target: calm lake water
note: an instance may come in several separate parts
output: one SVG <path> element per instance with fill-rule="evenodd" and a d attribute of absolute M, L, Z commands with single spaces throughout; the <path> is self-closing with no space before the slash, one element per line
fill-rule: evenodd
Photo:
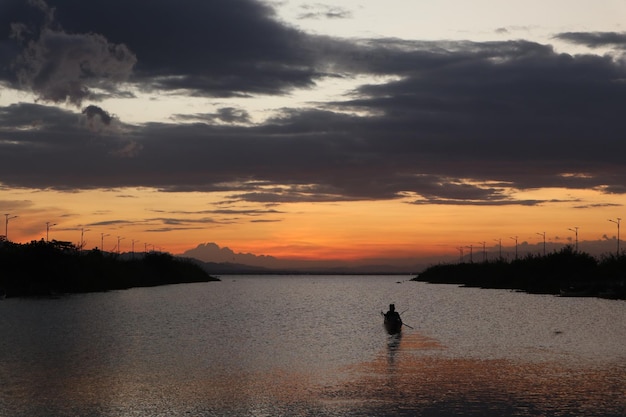
<path fill-rule="evenodd" d="M 69 296 L 53 299 L 0 299 L 0 416 L 82 416 L 105 417 L 212 416 L 626 416 L 626 301 L 532 295 L 499 290 L 483 290 L 405 281 L 410 277 L 360 276 L 223 276 L 222 281 Z M 394 302 L 408 325 L 400 337 L 385 334 L 379 312 Z"/>

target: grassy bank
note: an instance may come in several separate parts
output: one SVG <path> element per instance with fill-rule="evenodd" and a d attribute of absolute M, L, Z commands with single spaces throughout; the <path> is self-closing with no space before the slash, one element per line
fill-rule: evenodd
<path fill-rule="evenodd" d="M 0 246 L 0 291 L 7 296 L 32 296 L 65 293 L 78 293 L 192 282 L 203 282 L 217 280 L 209 275 L 197 264 L 189 260 L 174 257 L 164 253 L 150 253 L 129 257 L 124 257 L 96 250 L 82 251 L 70 244 L 63 242 L 55 242 L 34 241 L 28 244 L 16 244 L 4 241 Z"/>
<path fill-rule="evenodd" d="M 626 299 L 626 255 L 607 255 L 598 259 L 586 253 L 577 251 L 568 246 L 561 250 L 544 256 L 530 254 L 523 258 L 511 261 L 500 259 L 477 263 L 440 264 L 431 266 L 418 275 L 414 280 L 422 282 L 455 284 L 474 287 L 518 290 L 531 293 L 554 294 L 573 296 L 595 296 Z"/>

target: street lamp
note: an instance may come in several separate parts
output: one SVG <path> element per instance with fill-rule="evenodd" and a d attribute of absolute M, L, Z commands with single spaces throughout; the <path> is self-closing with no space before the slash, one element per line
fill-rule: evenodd
<path fill-rule="evenodd" d="M 494 239 L 495 241 L 499 243 L 499 259 L 502 260 L 502 239 L 500 238 L 498 239 Z"/>
<path fill-rule="evenodd" d="M 546 234 L 545 232 L 539 233 L 537 232 L 538 235 L 543 236 L 543 255 L 545 258 L 546 254 Z"/>
<path fill-rule="evenodd" d="M 135 251 L 134 248 L 135 242 L 140 242 L 139 240 L 133 239 L 131 240 L 132 244 L 132 248 L 131 253 L 132 253 L 132 257 L 134 260 L 134 255 Z"/>
<path fill-rule="evenodd" d="M 619 257 L 620 241 L 620 224 L 621 218 L 617 218 L 617 220 L 608 219 L 608 221 L 615 223 L 617 226 L 617 251 L 616 256 Z"/>
<path fill-rule="evenodd" d="M 84 248 L 85 244 L 84 237 L 84 232 L 86 231 L 90 231 L 90 229 L 87 229 L 81 228 L 81 234 L 80 247 L 80 251 L 82 252 Z"/>
<path fill-rule="evenodd" d="M 568 230 L 576 232 L 575 233 L 575 249 L 577 253 L 578 251 L 578 231 L 579 227 L 576 227 L 572 228 L 568 228 Z"/>
<path fill-rule="evenodd" d="M 482 242 L 478 242 L 482 244 L 483 248 L 483 262 L 486 262 L 487 258 L 486 247 L 486 242 L 484 241 Z"/>
<path fill-rule="evenodd" d="M 117 246 L 117 252 L 119 256 L 120 253 L 120 241 L 124 239 L 124 237 L 117 236 L 118 241 Z"/>
<path fill-rule="evenodd" d="M 46 242 L 49 242 L 49 231 L 50 227 L 56 226 L 56 224 L 50 224 L 50 222 L 46 222 Z"/>
<path fill-rule="evenodd" d="M 104 237 L 109 236 L 111 235 L 109 234 L 101 233 L 101 251 L 104 252 Z"/>
<path fill-rule="evenodd" d="M 516 237 L 509 237 L 515 241 L 515 260 L 519 259 L 518 258 L 518 236 L 514 236 Z"/>
<path fill-rule="evenodd" d="M 468 245 L 470 246 L 465 246 L 470 249 L 470 263 L 473 263 L 473 245 Z"/>
<path fill-rule="evenodd" d="M 8 236 L 8 223 L 10 219 L 13 219 L 19 217 L 17 216 L 12 216 L 9 214 L 4 214 L 5 216 L 5 238 L 7 242 L 9 241 Z"/>

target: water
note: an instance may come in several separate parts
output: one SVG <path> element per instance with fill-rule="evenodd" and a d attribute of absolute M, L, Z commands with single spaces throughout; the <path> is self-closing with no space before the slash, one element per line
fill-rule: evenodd
<path fill-rule="evenodd" d="M 498 290 L 484 290 L 404 281 L 408 277 L 340 276 L 257 277 L 225 276 L 221 282 L 179 285 L 44 299 L 4 299 L 0 303 L 0 417 L 53 416 L 132 417 L 165 416 L 608 416 L 626 416 L 626 303 L 622 301 L 532 295 Z M 393 301 L 412 330 L 406 327 L 400 337 L 385 335 L 380 314 Z"/>

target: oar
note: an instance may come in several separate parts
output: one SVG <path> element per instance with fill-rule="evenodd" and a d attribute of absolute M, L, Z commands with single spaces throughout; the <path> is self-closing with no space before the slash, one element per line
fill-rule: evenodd
<path fill-rule="evenodd" d="M 406 323 L 403 323 L 401 324 L 411 329 L 415 329 L 414 328 L 410 326 L 405 324 Z M 401 313 L 400 314 L 400 315 L 404 314 L 407 310 L 408 311 L 408 310 L 409 309 L 405 310 Z"/>

